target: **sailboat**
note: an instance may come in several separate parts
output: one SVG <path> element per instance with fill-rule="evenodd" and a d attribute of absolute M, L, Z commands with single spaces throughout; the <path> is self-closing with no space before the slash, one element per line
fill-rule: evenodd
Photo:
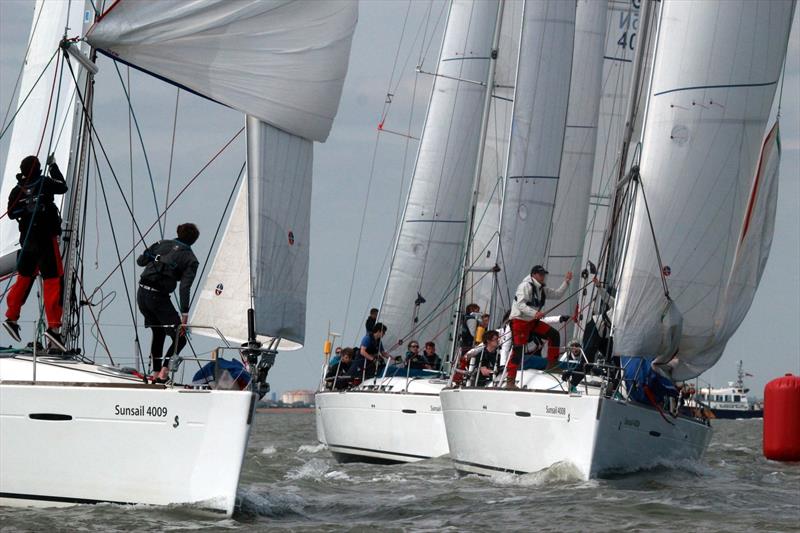
<path fill-rule="evenodd" d="M 565 132 L 563 122 L 567 112 L 576 8 L 573 2 L 477 2 L 457 0 L 451 4 L 417 160 L 398 234 L 378 319 L 389 328 L 383 343 L 391 351 L 412 342 L 434 341 L 450 353 L 446 359 L 453 361 L 460 327 L 459 310 L 467 300 L 478 302 L 483 309 L 490 308 L 504 250 L 499 238 L 500 208 L 504 198 L 503 175 L 511 138 L 527 147 L 548 146 L 546 159 L 518 154 L 529 165 L 516 176 L 518 185 L 525 190 L 558 174 Z M 361 381 L 356 387 L 341 391 L 329 391 L 323 382 L 316 396 L 317 436 L 338 459 L 389 462 L 416 461 L 449 453 L 438 394 L 448 383 L 442 376 L 432 376 L 386 365 L 384 373 Z M 571 131 L 569 165 L 585 167 L 587 146 L 592 157 L 591 131 L 577 126 Z M 555 127 L 546 132 L 532 126 L 540 119 Z M 573 201 L 578 185 L 561 200 L 565 205 Z M 539 74 L 540 66 L 547 64 L 547 75 Z M 574 222 L 584 228 L 586 220 Z"/>
<path fill-rule="evenodd" d="M 201 2 L 118 0 L 96 13 L 96 0 L 60 2 L 38 0 L 36 5 L 2 190 L 6 198 L 22 156 L 51 154 L 63 165 L 71 193 L 63 205 L 65 276 L 63 333 L 68 350 L 58 354 L 44 352 L 38 343 L 2 351 L 0 362 L 0 504 L 53 506 L 104 502 L 153 505 L 186 504 L 230 516 L 234 508 L 239 477 L 258 398 L 270 390 L 266 379 L 278 351 L 304 343 L 313 143 L 326 140 L 337 111 L 357 17 L 357 3 L 349 0 L 320 4 L 302 1 Z M 79 331 L 91 289 L 82 277 L 82 215 L 88 165 L 97 154 L 102 126 L 93 122 L 92 105 L 98 53 L 246 114 L 247 175 L 188 329 L 220 339 L 210 363 L 225 357 L 242 360 L 250 375 L 244 385 L 230 388 L 176 383 L 181 357 L 170 362 L 172 383 L 151 384 L 133 369 L 99 364 L 81 354 Z M 4 275 L 14 275 L 18 235 L 15 225 L 5 218 L 0 223 L 0 260 Z M 147 457 L 147 464 L 122 458 Z"/>
<path fill-rule="evenodd" d="M 489 474 L 496 472 L 531 473 L 562 462 L 572 464 L 582 479 L 701 458 L 713 432 L 708 420 L 681 415 L 671 397 L 677 384 L 691 379 L 713 366 L 748 310 L 768 257 L 773 228 L 779 159 L 778 126 L 767 124 L 784 62 L 795 2 L 677 2 L 644 2 L 643 6 L 617 178 L 597 276 L 610 298 L 598 298 L 588 316 L 611 315 L 610 346 L 575 390 L 556 373 L 529 370 L 518 381 L 519 389 L 450 387 L 440 393 L 452 459 L 459 470 Z"/>

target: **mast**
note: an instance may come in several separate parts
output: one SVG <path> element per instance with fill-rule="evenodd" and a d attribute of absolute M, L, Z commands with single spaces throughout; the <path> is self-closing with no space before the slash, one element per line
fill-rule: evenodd
<path fill-rule="evenodd" d="M 461 310 L 464 304 L 464 289 L 470 261 L 470 251 L 475 219 L 475 215 L 478 197 L 478 189 L 480 182 L 490 107 L 492 99 L 503 11 L 505 0 L 499 0 L 498 7 L 492 42 L 490 61 L 480 128 L 480 135 L 472 188 L 472 199 L 469 214 L 469 221 L 464 240 L 463 252 L 459 283 L 457 304 L 456 304 L 451 346 L 451 361 L 455 360 L 458 346 Z"/>
<path fill-rule="evenodd" d="M 94 75 L 90 70 L 81 71 L 78 81 L 84 76 L 83 93 L 86 110 L 76 105 L 76 115 L 82 115 L 84 120 L 76 120 L 73 125 L 73 146 L 79 147 L 79 153 L 74 166 L 75 170 L 71 185 L 71 193 L 64 208 L 65 220 L 62 243 L 63 268 L 64 272 L 62 301 L 64 322 L 62 329 L 65 344 L 69 347 L 77 343 L 80 318 L 80 298 L 75 292 L 76 281 L 79 275 L 78 268 L 78 256 L 80 249 L 80 215 L 86 192 L 85 181 L 89 157 L 89 142 L 91 130 L 94 84 Z M 90 50 L 91 64 L 96 62 L 96 53 L 93 46 Z M 67 42 L 66 46 L 77 46 Z M 68 54 L 65 48 L 64 55 Z"/>

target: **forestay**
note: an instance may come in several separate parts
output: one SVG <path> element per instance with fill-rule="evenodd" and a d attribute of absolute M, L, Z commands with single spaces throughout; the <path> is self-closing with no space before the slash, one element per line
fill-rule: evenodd
<path fill-rule="evenodd" d="M 525 4 L 518 73 L 514 99 L 513 123 L 500 229 L 501 251 L 500 260 L 506 292 L 512 295 L 517 284 L 527 275 L 534 264 L 545 264 L 550 236 L 551 221 L 559 180 L 569 92 L 575 22 L 576 3 L 553 0 Z"/>
<path fill-rule="evenodd" d="M 55 154 L 55 159 L 65 176 L 69 176 L 68 169 L 73 160 L 72 156 L 73 124 L 75 120 L 75 85 L 66 67 L 63 75 L 59 63 L 59 43 L 65 37 L 78 37 L 82 30 L 84 20 L 92 15 L 84 9 L 84 1 L 60 2 L 47 2 L 39 0 L 35 6 L 28 50 L 25 60 L 18 93 L 17 114 L 12 127 L 9 149 L 1 178 L 0 197 L 3 215 L 0 219 L 0 275 L 7 275 L 16 269 L 16 252 L 19 248 L 19 229 L 16 221 L 10 220 L 6 214 L 7 202 L 11 191 L 17 182 L 16 177 L 22 159 L 29 155 L 38 155 L 44 171 L 46 159 L 50 152 Z"/>
<path fill-rule="evenodd" d="M 311 0 L 209 0 L 202 2 L 183 0 L 117 0 L 102 16 L 87 36 L 90 43 L 102 52 L 199 94 L 256 117 L 294 135 L 317 141 L 325 141 L 337 110 L 348 61 L 351 40 L 357 18 L 357 3 L 353 0 L 330 0 L 323 2 Z"/>
<path fill-rule="evenodd" d="M 456 300 L 469 209 L 479 146 L 480 128 L 494 31 L 498 8 L 497 1 L 455 0 L 451 6 L 415 168 L 400 228 L 396 239 L 394 254 L 381 307 L 380 320 L 389 327 L 387 348 L 400 339 L 407 340 L 409 335 L 422 340 L 433 340 L 451 329 L 452 317 L 450 310 Z M 419 294 L 426 302 L 415 306 Z"/>
<path fill-rule="evenodd" d="M 593 174 L 605 44 L 607 2 L 603 0 L 579 0 L 577 4 L 574 46 L 567 118 L 558 188 L 552 220 L 552 227 L 547 266 L 552 275 L 559 276 L 568 271 L 575 271 L 575 276 L 568 289 L 568 294 L 574 292 L 582 281 L 578 274 L 581 268 Z M 554 310 L 553 314 L 573 315 L 577 295 Z"/>
<path fill-rule="evenodd" d="M 778 158 L 777 129 L 765 136 L 765 128 L 784 61 L 795 2 L 791 1 L 752 2 L 733 0 L 722 2 L 667 2 L 663 6 L 641 155 L 641 181 L 646 195 L 670 295 L 683 316 L 683 331 L 676 357 L 670 363 L 674 380 L 686 380 L 698 375 L 718 361 L 727 342 L 747 312 L 762 273 L 771 243 L 776 198 Z M 624 355 L 655 355 L 661 343 L 660 316 L 666 301 L 647 214 L 639 189 L 619 290 L 615 318 L 615 352 Z"/>

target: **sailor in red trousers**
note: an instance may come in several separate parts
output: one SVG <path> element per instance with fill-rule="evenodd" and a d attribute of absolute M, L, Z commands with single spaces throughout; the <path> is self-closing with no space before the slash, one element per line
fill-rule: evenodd
<path fill-rule="evenodd" d="M 21 341 L 20 328 L 18 321 L 22 307 L 30 293 L 36 276 L 41 275 L 43 279 L 44 305 L 48 327 L 45 334 L 52 347 L 62 351 L 66 350 L 60 332 L 62 317 L 62 292 L 63 268 L 59 246 L 59 237 L 61 233 L 61 218 L 53 196 L 63 194 L 68 190 L 63 176 L 51 155 L 47 161 L 49 175 L 42 174 L 39 159 L 32 155 L 23 159 L 20 166 L 21 171 L 17 176 L 18 183 L 9 195 L 7 211 L 9 218 L 18 221 L 21 247 L 17 261 L 17 277 L 7 296 L 7 320 L 2 324 L 14 340 Z"/>
<path fill-rule="evenodd" d="M 524 347 L 528 342 L 531 333 L 548 341 L 547 355 L 548 367 L 554 366 L 557 362 L 559 356 L 560 336 L 557 330 L 548 325 L 542 320 L 545 315 L 542 311 L 548 297 L 556 299 L 561 297 L 566 290 L 573 276 L 571 271 L 565 274 L 565 280 L 558 289 L 553 289 L 546 286 L 545 282 L 548 272 L 542 265 L 535 265 L 531 271 L 530 277 L 526 277 L 517 288 L 510 316 L 510 324 L 513 337 L 513 353 L 507 365 L 507 388 L 515 388 L 516 373 L 522 363 Z"/>

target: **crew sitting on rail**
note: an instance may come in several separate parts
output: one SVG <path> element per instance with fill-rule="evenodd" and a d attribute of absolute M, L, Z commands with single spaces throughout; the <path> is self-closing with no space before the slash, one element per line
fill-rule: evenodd
<path fill-rule="evenodd" d="M 360 344 L 359 351 L 354 358 L 354 362 L 351 368 L 351 376 L 365 379 L 373 377 L 376 373 L 378 368 L 383 360 L 389 360 L 389 355 L 384 349 L 381 339 L 385 334 L 388 328 L 379 322 L 374 325 L 371 333 L 363 337 Z"/>
<path fill-rule="evenodd" d="M 415 340 L 408 341 L 408 350 L 405 356 L 405 363 L 411 370 L 421 370 L 426 368 L 426 362 L 424 357 L 420 353 L 420 349 L 419 342 Z"/>
<path fill-rule="evenodd" d="M 436 346 L 433 341 L 429 341 L 425 343 L 424 351 L 423 355 L 428 369 L 437 371 L 441 371 L 442 367 L 442 361 L 440 357 L 436 352 Z"/>
<path fill-rule="evenodd" d="M 62 221 L 54 197 L 65 193 L 68 189 L 64 178 L 52 156 L 48 157 L 46 164 L 49 172 L 42 174 L 39 158 L 31 154 L 21 161 L 20 172 L 16 175 L 17 185 L 10 191 L 6 213 L 11 220 L 17 220 L 20 235 L 19 242 L 21 246 L 16 265 L 17 277 L 7 294 L 7 312 L 3 327 L 16 342 L 21 342 L 21 330 L 18 322 L 22 308 L 28 297 L 38 275 L 42 276 L 43 302 L 48 327 L 44 333 L 52 349 L 63 352 L 67 350 L 60 332 L 62 324 L 62 313 L 63 268 L 59 245 Z"/>
<path fill-rule="evenodd" d="M 545 305 L 547 297 L 558 298 L 564 294 L 572 277 L 572 272 L 566 272 L 564 281 L 558 289 L 550 289 L 545 283 L 548 272 L 542 265 L 536 265 L 532 268 L 530 276 L 522 281 L 517 288 L 510 316 L 510 322 L 513 339 L 513 352 L 507 364 L 507 387 L 515 388 L 516 372 L 522 362 L 524 347 L 532 333 L 548 342 L 547 358 L 549 367 L 555 367 L 559 354 L 560 336 L 558 331 L 543 321 L 545 314 L 542 310 Z"/>
<path fill-rule="evenodd" d="M 465 312 L 461 319 L 460 345 L 462 355 L 469 350 L 475 345 L 475 338 L 481 319 L 480 308 L 476 303 L 471 303 L 466 306 Z"/>
<path fill-rule="evenodd" d="M 478 346 L 467 352 L 465 355 L 469 362 L 469 368 L 476 376 L 473 382 L 476 386 L 484 387 L 491 383 L 498 360 L 499 332 L 490 329 L 484 336 L 484 344 Z"/>
<path fill-rule="evenodd" d="M 326 375 L 326 384 L 328 389 L 338 390 L 346 388 L 350 385 L 351 379 L 349 374 L 353 359 L 353 349 L 348 347 L 341 350 L 339 358 L 331 363 L 328 368 Z"/>

